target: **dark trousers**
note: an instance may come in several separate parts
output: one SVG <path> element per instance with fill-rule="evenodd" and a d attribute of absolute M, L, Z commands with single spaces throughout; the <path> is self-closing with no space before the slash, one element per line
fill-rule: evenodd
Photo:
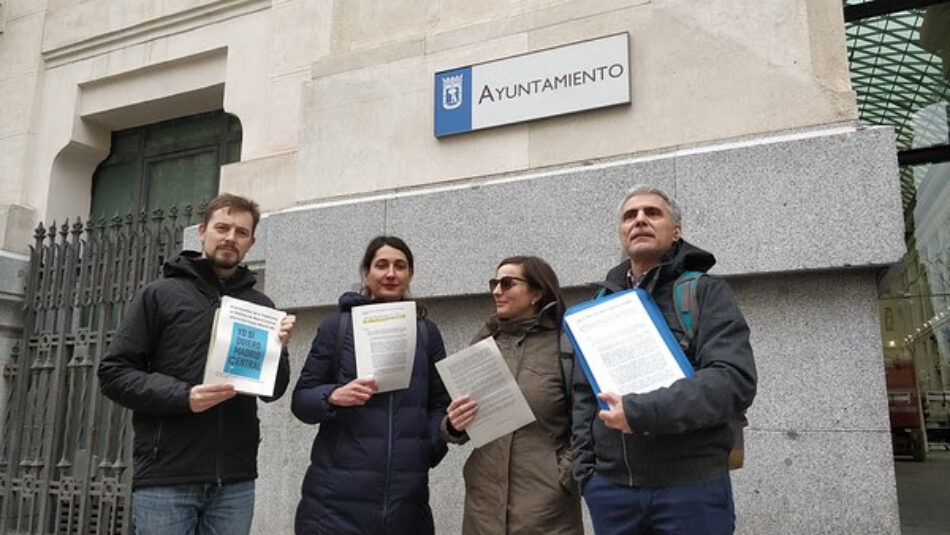
<path fill-rule="evenodd" d="M 730 479 L 728 475 L 720 479 L 706 482 L 658 487 L 630 487 L 613 483 L 596 473 L 584 485 L 583 496 L 588 506 L 596 535 L 695 535 L 731 535 L 734 531 L 735 514 Z"/>

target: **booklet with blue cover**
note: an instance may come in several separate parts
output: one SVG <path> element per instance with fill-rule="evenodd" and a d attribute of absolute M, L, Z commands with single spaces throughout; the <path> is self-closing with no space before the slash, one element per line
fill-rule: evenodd
<path fill-rule="evenodd" d="M 574 347 L 576 356 L 595 394 L 612 392 L 622 395 L 649 392 L 670 385 L 678 380 L 693 375 L 693 369 L 654 301 L 647 292 L 641 289 L 634 289 L 609 295 L 569 308 L 564 317 L 564 329 Z M 608 409 L 606 403 L 597 399 L 604 411 Z"/>
<path fill-rule="evenodd" d="M 282 347 L 278 337 L 280 322 L 287 313 L 224 295 L 220 307 L 215 313 L 203 382 L 207 384 L 232 384 L 239 393 L 254 395 L 272 396 Z"/>

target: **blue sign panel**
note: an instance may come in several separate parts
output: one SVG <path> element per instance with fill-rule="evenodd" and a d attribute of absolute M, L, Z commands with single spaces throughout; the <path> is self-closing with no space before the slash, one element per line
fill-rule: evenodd
<path fill-rule="evenodd" d="M 235 322 L 232 331 L 231 343 L 225 364 L 225 372 L 231 374 L 256 380 L 260 380 L 267 344 L 267 331 L 243 324 Z"/>
<path fill-rule="evenodd" d="M 472 127 L 472 79 L 471 66 L 458 69 L 436 73 L 435 80 L 435 136 L 438 137 L 470 131 Z"/>

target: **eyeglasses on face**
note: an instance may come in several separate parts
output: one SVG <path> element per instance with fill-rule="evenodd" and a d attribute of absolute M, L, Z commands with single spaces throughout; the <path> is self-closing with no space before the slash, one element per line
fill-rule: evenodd
<path fill-rule="evenodd" d="M 508 291 L 517 282 L 528 283 L 527 279 L 511 276 L 505 276 L 499 279 L 493 278 L 488 281 L 490 292 L 494 291 L 496 287 L 500 285 L 502 291 Z"/>

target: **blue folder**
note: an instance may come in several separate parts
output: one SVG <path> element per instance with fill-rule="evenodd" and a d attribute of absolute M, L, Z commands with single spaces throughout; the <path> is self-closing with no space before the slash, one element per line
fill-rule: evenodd
<path fill-rule="evenodd" d="M 562 326 L 574 349 L 576 357 L 591 386 L 595 396 L 602 392 L 584 357 L 583 352 L 577 342 L 568 324 L 567 319 L 571 315 L 589 308 L 598 306 L 620 297 L 625 296 L 632 292 L 636 293 L 651 320 L 679 366 L 687 378 L 695 374 L 692 367 L 658 307 L 652 298 L 645 290 L 638 288 L 615 293 L 567 308 Z M 598 403 L 603 410 L 610 410 L 603 400 L 597 398 Z"/>

